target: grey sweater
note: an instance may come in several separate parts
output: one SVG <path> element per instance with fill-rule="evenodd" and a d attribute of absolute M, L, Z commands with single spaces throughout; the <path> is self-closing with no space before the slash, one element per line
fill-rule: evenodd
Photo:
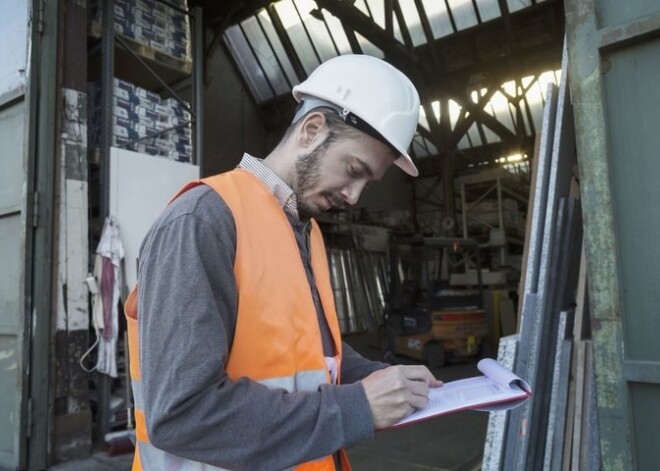
<path fill-rule="evenodd" d="M 230 210 L 218 194 L 204 185 L 187 192 L 166 208 L 145 238 L 140 252 L 139 289 L 140 364 L 148 433 L 153 445 L 178 456 L 233 470 L 279 470 L 333 453 L 339 449 L 373 436 L 373 420 L 363 386 L 358 381 L 386 364 L 368 361 L 343 343 L 342 385 L 323 385 L 315 392 L 293 392 L 267 388 L 248 379 L 230 380 L 224 369 L 231 347 L 237 312 L 237 293 L 233 267 L 236 243 L 235 224 Z M 307 250 L 308 224 L 291 222 L 311 281 L 309 254 Z M 310 287 L 315 295 L 326 357 L 332 355 L 330 339 L 315 289 Z M 268 339 L 253 339 L 260 343 Z"/>

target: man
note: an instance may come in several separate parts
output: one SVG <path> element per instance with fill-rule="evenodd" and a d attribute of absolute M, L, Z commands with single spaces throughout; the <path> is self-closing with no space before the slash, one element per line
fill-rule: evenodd
<path fill-rule="evenodd" d="M 418 122 L 419 98 L 411 82 L 393 66 L 373 57 L 348 55 L 335 58 L 319 66 L 307 80 L 292 89 L 301 106 L 280 144 L 262 161 L 246 154 L 236 170 L 187 185 L 172 201 L 146 237 L 141 250 L 138 286 L 126 300 L 138 442 L 133 470 L 328 470 L 351 469 L 342 448 L 373 436 L 375 430 L 387 427 L 428 402 L 428 388 L 441 385 L 424 366 L 392 366 L 368 361 L 341 342 L 323 240 L 313 216 L 322 212 L 341 210 L 356 203 L 366 184 L 380 179 L 392 162 L 414 176 L 418 172 L 406 152 Z"/>

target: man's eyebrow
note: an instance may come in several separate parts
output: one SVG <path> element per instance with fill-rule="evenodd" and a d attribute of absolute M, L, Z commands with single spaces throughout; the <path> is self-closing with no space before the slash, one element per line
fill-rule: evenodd
<path fill-rule="evenodd" d="M 374 178 L 374 173 L 370 166 L 369 165 L 358 157 L 354 156 L 355 161 L 362 169 L 367 176 L 372 179 Z"/>

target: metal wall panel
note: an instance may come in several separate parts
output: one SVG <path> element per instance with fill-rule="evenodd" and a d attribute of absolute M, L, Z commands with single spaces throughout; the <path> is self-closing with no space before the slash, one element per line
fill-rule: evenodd
<path fill-rule="evenodd" d="M 656 406 L 660 403 L 660 385 L 653 385 L 641 383 L 632 383 L 630 389 L 633 420 L 635 433 L 634 442 L 635 446 L 634 451 L 637 458 L 637 469 L 642 470 L 648 470 L 657 469 L 660 458 L 660 447 L 658 447 L 658 436 L 656 431 L 660 420 L 660 407 Z M 652 407 L 655 403 L 656 407 Z"/>
<path fill-rule="evenodd" d="M 657 136 L 660 116 L 660 38 L 616 51 L 608 56 L 610 68 L 603 78 L 606 103 L 606 120 L 609 129 L 610 161 L 615 229 L 618 239 L 620 278 L 625 281 L 621 296 L 621 304 L 627 358 L 660 362 L 660 342 L 657 335 L 660 331 L 660 317 L 657 310 L 660 305 L 660 292 L 656 289 L 649 289 L 648 280 L 658 279 L 660 263 L 660 251 L 657 247 L 660 239 L 660 225 L 656 203 L 660 200 L 660 140 Z M 633 115 L 630 108 L 635 103 Z"/>
<path fill-rule="evenodd" d="M 657 12 L 658 8 L 658 0 L 636 0 L 632 1 L 610 0 L 601 0 L 597 2 L 597 14 L 601 27 L 605 27 L 620 24 Z"/>
<path fill-rule="evenodd" d="M 3 426 L 0 430 L 0 461 L 7 465 L 15 465 L 18 460 L 18 451 L 17 446 L 19 438 L 17 435 L 17 423 L 19 418 L 15 413 L 16 408 L 20 403 L 20 398 L 17 397 L 16 378 L 18 370 L 18 365 L 22 363 L 20 360 L 20 351 L 18 337 L 15 333 L 5 335 L 0 335 L 0 351 L 4 352 L 4 356 L 0 356 L 0 369 L 4 370 L 0 377 L 0 390 L 3 395 L 3 401 L 0 401 L 0 422 Z"/>
<path fill-rule="evenodd" d="M 0 160 L 0 217 L 6 214 L 20 209 L 22 188 L 24 183 L 22 154 L 24 142 L 24 134 L 25 108 L 23 100 L 3 108 L 0 103 L 0 143 L 2 143 L 2 152 L 3 156 Z"/>
<path fill-rule="evenodd" d="M 0 162 L 0 242 L 0 258 L 2 265 L 0 272 L 0 398 L 0 467 L 15 469 L 19 466 L 23 436 L 21 422 L 25 391 L 23 373 L 25 366 L 23 360 L 23 311 L 25 267 L 25 215 L 22 194 L 26 178 L 24 167 L 25 147 L 25 136 L 24 129 L 26 109 L 22 96 L 12 102 L 0 105 L 0 141 L 3 147 Z"/>
<path fill-rule="evenodd" d="M 21 217 L 20 212 L 0 217 L 0 238 L 3 242 L 0 246 L 0 260 L 2 260 L 2 270 L 0 270 L 0 337 L 7 335 L 17 335 L 17 330 L 19 323 L 20 306 L 22 297 L 21 292 L 22 257 L 23 249 L 21 242 Z M 0 425 L 0 442 L 2 435 L 3 427 Z M 1 388 L 0 394 L 4 394 Z"/>
<path fill-rule="evenodd" d="M 589 285 L 589 303 L 592 315 L 593 354 L 595 369 L 602 470 L 640 469 L 656 469 L 660 458 L 656 428 L 660 420 L 660 345 L 658 341 L 660 293 L 656 284 L 660 276 L 660 255 L 657 242 L 660 234 L 660 221 L 657 216 L 657 201 L 660 195 L 660 135 L 657 131 L 660 114 L 660 93 L 657 88 L 660 77 L 660 3 L 655 0 L 624 2 L 613 0 L 566 0 L 566 35 L 570 51 L 571 85 L 575 113 Z"/>

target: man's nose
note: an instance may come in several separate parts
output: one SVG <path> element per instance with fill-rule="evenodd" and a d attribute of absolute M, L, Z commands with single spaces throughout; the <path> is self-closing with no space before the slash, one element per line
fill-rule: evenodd
<path fill-rule="evenodd" d="M 345 187 L 341 192 L 341 194 L 348 205 L 355 205 L 358 201 L 365 184 L 356 183 Z"/>

